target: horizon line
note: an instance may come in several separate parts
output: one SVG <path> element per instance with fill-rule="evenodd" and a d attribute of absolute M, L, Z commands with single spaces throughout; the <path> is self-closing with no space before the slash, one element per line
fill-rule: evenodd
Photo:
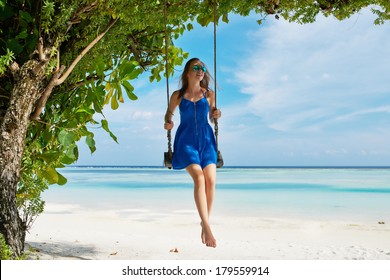
<path fill-rule="evenodd" d="M 231 166 L 225 166 L 217 169 L 230 168 L 309 168 L 330 168 L 328 169 L 335 168 L 346 168 L 344 169 L 353 168 L 390 168 L 390 166 L 386 165 L 329 165 L 312 165 L 308 166 L 304 165 L 268 165 L 270 166 L 264 165 L 233 165 Z M 108 167 L 129 168 L 167 168 L 161 165 L 103 165 L 98 165 L 82 164 L 80 165 L 75 164 L 71 165 L 64 166 L 66 167 Z"/>

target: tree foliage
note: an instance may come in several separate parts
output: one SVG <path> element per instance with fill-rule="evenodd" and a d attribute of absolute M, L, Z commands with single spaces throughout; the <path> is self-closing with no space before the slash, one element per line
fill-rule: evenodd
<path fill-rule="evenodd" d="M 17 203 L 24 224 L 28 226 L 33 222 L 36 215 L 43 211 L 44 204 L 39 195 L 51 184 L 65 185 L 67 179 L 56 170 L 78 161 L 78 142 L 83 138 L 92 153 L 96 150 L 94 135 L 91 128 L 100 127 L 107 131 L 116 142 L 117 140 L 110 130 L 106 118 L 99 122 L 94 119 L 97 113 L 103 115 L 102 110 L 106 104 L 115 110 L 124 102 L 126 96 L 131 100 L 137 99 L 133 82 L 145 71 L 150 72 L 150 81 L 159 81 L 165 69 L 165 33 L 169 35 L 168 39 L 169 75 L 173 73 L 174 66 L 181 64 L 188 54 L 173 42 L 186 30 L 191 30 L 193 20 L 205 26 L 214 21 L 212 0 L 29 0 L 0 0 L 0 125 L 10 109 L 17 80 L 15 76 L 18 69 L 32 61 L 44 66 L 45 74 L 38 86 L 39 92 L 38 100 L 31 100 L 33 108 L 24 143 L 20 169 L 21 173 L 17 189 Z M 269 15 L 304 24 L 314 22 L 319 12 L 342 20 L 370 5 L 377 16 L 376 24 L 381 24 L 390 17 L 390 5 L 388 0 L 304 0 L 300 1 L 292 0 L 224 0 L 218 1 L 217 20 L 228 22 L 230 13 L 246 16 L 253 12 L 259 15 L 259 24 Z M 168 25 L 164 26 L 164 8 Z M 8 159 L 0 157 L 0 162 L 5 163 Z M 28 75 L 35 75 L 32 68 Z"/>

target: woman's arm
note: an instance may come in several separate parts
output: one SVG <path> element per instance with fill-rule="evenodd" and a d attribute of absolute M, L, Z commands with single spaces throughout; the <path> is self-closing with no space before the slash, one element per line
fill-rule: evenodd
<path fill-rule="evenodd" d="M 173 115 L 174 117 L 174 112 L 177 106 L 179 105 L 180 99 L 178 99 L 178 97 L 179 91 L 175 91 L 171 96 L 169 104 L 164 118 L 164 127 L 166 130 L 170 130 L 173 128 L 174 124 L 172 120 Z"/>
<path fill-rule="evenodd" d="M 220 118 L 221 116 L 221 111 L 215 107 L 215 92 L 211 90 L 208 90 L 207 94 L 207 98 L 211 109 L 210 108 L 209 114 L 209 118 L 212 123 L 214 123 L 214 120 Z"/>

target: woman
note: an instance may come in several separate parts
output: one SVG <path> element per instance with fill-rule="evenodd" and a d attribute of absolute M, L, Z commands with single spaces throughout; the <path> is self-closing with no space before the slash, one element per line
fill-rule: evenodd
<path fill-rule="evenodd" d="M 215 191 L 217 154 L 215 138 L 211 127 L 208 121 L 208 117 L 212 122 L 221 116 L 221 111 L 215 108 L 215 93 L 208 86 L 211 78 L 203 62 L 196 58 L 192 58 L 186 64 L 181 77 L 181 89 L 176 91 L 172 94 L 166 114 L 164 128 L 170 131 L 174 125 L 172 120 L 176 107 L 179 107 L 180 115 L 180 124 L 176 132 L 174 143 L 174 153 L 172 163 L 173 169 L 181 169 L 185 168 L 192 178 L 194 182 L 194 198 L 201 221 L 202 230 L 201 237 L 203 243 L 209 247 L 216 247 L 216 240 L 212 232 L 209 221 L 214 199 Z"/>

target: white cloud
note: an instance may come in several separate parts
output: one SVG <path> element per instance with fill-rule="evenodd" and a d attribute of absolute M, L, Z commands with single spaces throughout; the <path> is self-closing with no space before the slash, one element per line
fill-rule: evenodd
<path fill-rule="evenodd" d="M 153 119 L 153 118 L 155 114 L 153 112 L 149 111 L 136 111 L 131 113 L 131 118 L 129 119 L 136 120 L 148 120 Z"/>
<path fill-rule="evenodd" d="M 388 92 L 387 66 L 390 62 L 390 40 L 383 37 L 389 29 L 389 26 L 373 26 L 373 17 L 367 13 L 342 22 L 329 18 L 319 18 L 315 23 L 308 25 L 301 25 L 279 21 L 273 21 L 268 25 L 250 33 L 254 45 L 251 55 L 239 63 L 240 70 L 236 72 L 236 80 L 241 86 L 241 91 L 251 96 L 246 109 L 262 118 L 270 128 L 282 131 L 292 131 L 296 130 L 307 131 L 320 130 L 329 120 L 338 121 L 345 121 L 347 116 L 351 119 L 371 111 L 364 106 L 379 106 L 379 104 L 366 104 L 378 102 L 377 97 L 383 98 Z"/>
<path fill-rule="evenodd" d="M 326 150 L 325 153 L 333 156 L 335 155 L 346 154 L 348 153 L 347 149 L 344 148 L 337 150 L 338 149 Z"/>

